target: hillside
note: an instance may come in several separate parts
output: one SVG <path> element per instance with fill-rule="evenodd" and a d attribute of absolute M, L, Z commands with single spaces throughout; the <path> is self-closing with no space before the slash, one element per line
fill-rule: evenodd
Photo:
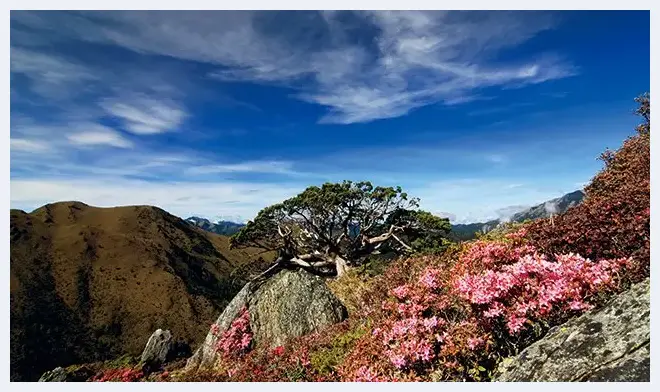
<path fill-rule="evenodd" d="M 221 235 L 230 236 L 234 234 L 240 230 L 245 224 L 237 223 L 229 221 L 220 221 L 213 223 L 207 219 L 193 216 L 186 219 L 186 223 L 187 222 L 206 231 L 217 234 Z"/>
<path fill-rule="evenodd" d="M 580 190 L 576 190 L 561 197 L 553 199 L 529 208 L 513 215 L 507 220 L 510 222 L 521 223 L 527 221 L 550 217 L 551 215 L 560 214 L 566 211 L 570 208 L 580 203 L 584 197 L 584 192 Z M 486 222 L 481 222 L 466 224 L 460 224 L 452 225 L 452 236 L 454 240 L 461 241 L 470 240 L 476 238 L 477 233 L 487 233 L 495 228 L 504 221 L 496 219 Z"/>
<path fill-rule="evenodd" d="M 209 324 L 244 283 L 243 273 L 235 273 L 252 260 L 251 251 L 229 251 L 228 238 L 202 231 L 156 207 L 140 206 L 109 208 L 96 208 L 77 202 L 62 202 L 44 206 L 30 213 L 12 209 L 10 215 L 10 241 L 11 380 L 36 380 L 44 371 L 56 366 L 108 358 L 127 353 L 137 355 L 142 351 L 146 340 L 156 328 L 168 328 L 178 338 L 194 347 L 204 336 Z"/>

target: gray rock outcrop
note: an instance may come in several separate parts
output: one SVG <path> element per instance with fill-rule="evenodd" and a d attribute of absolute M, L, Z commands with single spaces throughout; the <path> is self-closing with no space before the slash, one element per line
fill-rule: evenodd
<path fill-rule="evenodd" d="M 546 336 L 528 347 L 515 357 L 506 359 L 501 363 L 494 381 L 624 381 L 650 381 L 650 280 L 646 279 L 629 290 L 617 296 L 602 308 L 593 310 L 562 325 L 551 329 Z"/>
<path fill-rule="evenodd" d="M 73 366 L 66 368 L 58 367 L 50 371 L 45 372 L 38 381 L 41 382 L 82 382 L 86 381 L 95 374 L 95 370 L 89 366 L 83 365 L 81 366 Z"/>
<path fill-rule="evenodd" d="M 157 329 L 150 337 L 142 353 L 140 362 L 150 368 L 154 368 L 159 366 L 166 362 L 172 354 L 174 348 L 174 344 L 171 332 L 168 330 Z"/>
<path fill-rule="evenodd" d="M 63 382 L 67 381 L 67 373 L 64 368 L 58 367 L 50 371 L 45 372 L 38 381 L 41 382 Z"/>
<path fill-rule="evenodd" d="M 284 344 L 288 339 L 312 333 L 324 327 L 343 321 L 347 316 L 347 310 L 328 288 L 322 278 L 300 269 L 295 270 L 283 270 L 261 283 L 250 282 L 238 293 L 218 318 L 215 324 L 218 325 L 218 335 L 227 330 L 234 319 L 238 317 L 242 308 L 246 306 L 250 315 L 250 325 L 253 335 L 253 342 L 257 345 L 264 345 L 275 347 Z M 187 362 L 186 370 L 212 367 L 218 360 L 215 345 L 219 337 L 210 331 L 204 342 Z"/>

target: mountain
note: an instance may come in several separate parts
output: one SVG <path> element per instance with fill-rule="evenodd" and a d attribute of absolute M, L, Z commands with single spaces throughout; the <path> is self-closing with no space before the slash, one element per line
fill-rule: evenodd
<path fill-rule="evenodd" d="M 500 224 L 500 220 L 490 220 L 492 221 L 466 224 L 452 224 L 451 227 L 450 237 L 455 241 L 465 241 L 473 239 L 476 237 L 476 233 L 485 233 L 493 229 Z"/>
<path fill-rule="evenodd" d="M 584 191 L 578 190 L 567 194 L 559 198 L 553 199 L 515 214 L 511 217 L 511 221 L 516 222 L 522 222 L 526 220 L 533 220 L 541 218 L 549 217 L 550 215 L 562 213 L 572 207 L 580 203 L 584 197 Z"/>
<path fill-rule="evenodd" d="M 508 222 L 515 222 L 519 223 L 528 220 L 533 220 L 548 217 L 554 214 L 559 214 L 580 203 L 584 197 L 584 191 L 578 190 L 560 197 L 532 207 L 512 215 Z M 456 241 L 462 241 L 474 239 L 477 233 L 485 233 L 491 231 L 505 221 L 497 219 L 485 222 L 452 225 L 451 237 Z"/>
<path fill-rule="evenodd" d="M 251 269 L 254 251 L 229 250 L 228 238 L 203 231 L 156 207 L 144 206 L 97 208 L 77 202 L 63 202 L 46 205 L 30 213 L 19 210 L 10 210 L 10 290 L 11 380 L 36 380 L 45 371 L 57 366 L 106 359 L 125 354 L 139 355 L 152 332 L 159 328 L 171 330 L 174 336 L 193 346 L 203 340 L 209 326 L 245 282 L 247 270 Z"/>
<path fill-rule="evenodd" d="M 193 216 L 186 219 L 186 221 L 206 231 L 221 235 L 231 236 L 240 230 L 245 224 L 228 221 L 218 221 L 217 223 L 213 223 L 207 219 Z"/>

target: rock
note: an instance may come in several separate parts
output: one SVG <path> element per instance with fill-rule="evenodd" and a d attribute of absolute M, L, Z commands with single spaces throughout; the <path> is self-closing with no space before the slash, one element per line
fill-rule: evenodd
<path fill-rule="evenodd" d="M 323 279 L 301 269 L 292 271 L 286 270 L 279 273 L 259 288 L 257 293 L 249 299 L 250 326 L 253 333 L 253 338 L 256 344 L 265 344 L 271 347 L 283 345 L 290 338 L 301 336 L 317 331 L 323 327 L 343 321 L 347 316 L 347 310 L 328 288 Z"/>
<path fill-rule="evenodd" d="M 64 368 L 58 367 L 50 371 L 45 372 L 38 381 L 41 382 L 62 382 L 66 381 L 67 373 Z"/>
<path fill-rule="evenodd" d="M 171 358 L 174 348 L 174 344 L 171 332 L 168 330 L 157 329 L 150 337 L 142 353 L 140 362 L 144 365 L 151 369 L 156 368 L 165 363 L 167 360 Z"/>
<path fill-rule="evenodd" d="M 215 322 L 215 325 L 218 325 L 220 333 L 226 331 L 229 327 L 234 319 L 238 317 L 242 308 L 247 305 L 248 297 L 253 294 L 254 286 L 253 282 L 248 282 L 226 307 Z M 210 331 L 204 341 L 191 358 L 187 361 L 186 368 L 188 370 L 200 368 L 207 368 L 212 366 L 216 359 L 215 347 L 217 340 L 217 336 Z"/>
<path fill-rule="evenodd" d="M 250 315 L 250 325 L 253 335 L 253 340 L 256 345 L 265 345 L 271 347 L 282 345 L 289 339 L 315 332 L 324 327 L 343 321 L 347 316 L 346 308 L 330 291 L 322 278 L 300 269 L 294 270 L 282 270 L 260 285 L 251 282 L 246 285 L 231 302 L 216 321 L 219 328 L 219 334 L 227 330 L 242 308 L 246 307 Z M 214 347 L 218 337 L 210 331 L 204 342 L 187 364 L 186 370 L 211 367 L 216 363 L 217 355 Z"/>
<path fill-rule="evenodd" d="M 38 381 L 41 382 L 82 382 L 86 381 L 95 374 L 95 370 L 85 365 L 80 366 L 71 366 L 65 369 L 61 367 L 58 367 L 50 371 L 45 372 Z"/>
<path fill-rule="evenodd" d="M 650 381 L 650 282 L 648 278 L 627 291 L 617 296 L 602 308 L 593 310 L 562 325 L 551 329 L 546 336 L 528 347 L 515 357 L 503 361 L 500 365 L 494 381 L 644 381 Z"/>

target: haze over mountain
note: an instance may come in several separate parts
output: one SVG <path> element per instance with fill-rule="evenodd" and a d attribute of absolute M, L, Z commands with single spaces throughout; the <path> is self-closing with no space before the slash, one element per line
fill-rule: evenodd
<path fill-rule="evenodd" d="M 30 213 L 11 209 L 10 246 L 10 284 L 11 380 L 35 380 L 46 370 L 59 366 L 110 358 L 125 354 L 139 355 L 147 339 L 157 327 L 170 329 L 177 338 L 194 347 L 205 335 L 209 325 L 244 283 L 252 261 L 256 259 L 250 250 L 228 250 L 228 238 L 203 231 L 158 208 L 147 206 L 134 206 L 111 208 L 97 208 L 78 202 L 61 202 L 44 206 Z"/>
<path fill-rule="evenodd" d="M 497 219 L 486 222 L 479 222 L 467 224 L 452 224 L 452 232 L 455 239 L 464 240 L 469 240 L 475 238 L 477 233 L 485 233 L 492 230 L 502 223 L 509 222 L 521 222 L 543 218 L 562 213 L 581 202 L 585 193 L 581 190 L 577 190 L 563 196 L 529 208 L 502 219 Z"/>

